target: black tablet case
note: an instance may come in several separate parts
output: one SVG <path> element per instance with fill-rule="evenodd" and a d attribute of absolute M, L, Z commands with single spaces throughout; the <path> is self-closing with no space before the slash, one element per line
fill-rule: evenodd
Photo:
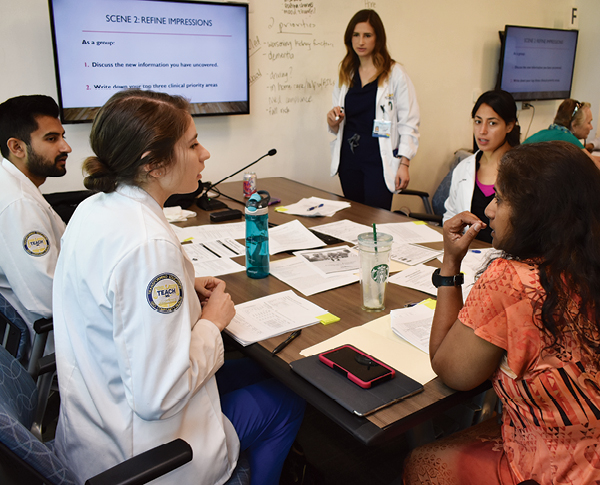
<path fill-rule="evenodd" d="M 365 416 L 385 407 L 417 393 L 423 390 L 423 385 L 396 370 L 396 374 L 394 378 L 383 383 L 375 385 L 369 389 L 364 389 L 353 383 L 345 376 L 329 367 L 320 361 L 317 354 L 289 363 L 292 370 L 301 376 L 352 413 L 361 416 Z"/>

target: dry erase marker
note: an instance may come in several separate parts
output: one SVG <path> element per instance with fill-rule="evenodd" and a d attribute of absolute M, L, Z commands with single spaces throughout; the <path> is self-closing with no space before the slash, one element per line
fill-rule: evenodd
<path fill-rule="evenodd" d="M 339 116 L 339 115 L 335 117 L 335 120 L 338 121 L 340 117 Z M 343 113 L 344 109 L 345 108 L 340 108 L 340 113 Z"/>

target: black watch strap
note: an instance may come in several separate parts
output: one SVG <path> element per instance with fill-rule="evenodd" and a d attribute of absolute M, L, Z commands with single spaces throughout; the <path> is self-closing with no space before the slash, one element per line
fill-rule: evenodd
<path fill-rule="evenodd" d="M 456 275 L 450 276 L 440 276 L 441 269 L 437 268 L 432 275 L 432 282 L 435 287 L 438 288 L 441 286 L 461 286 L 464 282 L 464 274 L 460 273 Z"/>

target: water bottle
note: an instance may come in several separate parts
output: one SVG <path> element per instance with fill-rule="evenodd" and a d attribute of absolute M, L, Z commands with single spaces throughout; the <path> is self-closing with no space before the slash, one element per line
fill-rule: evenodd
<path fill-rule="evenodd" d="M 260 190 L 251 195 L 246 205 L 245 211 L 246 231 L 246 270 L 247 276 L 257 279 L 266 277 L 269 273 L 268 221 L 268 204 L 270 200 L 270 196 L 268 191 Z"/>

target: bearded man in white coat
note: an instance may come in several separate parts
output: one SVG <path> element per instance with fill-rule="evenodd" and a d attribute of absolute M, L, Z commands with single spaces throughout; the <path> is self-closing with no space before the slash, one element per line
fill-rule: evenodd
<path fill-rule="evenodd" d="M 39 188 L 48 177 L 60 177 L 66 174 L 66 161 L 71 149 L 65 139 L 65 131 L 59 119 L 59 107 L 52 98 L 42 95 L 12 97 L 0 105 L 0 150 L 3 157 L 0 167 L 0 240 L 3 248 L 0 252 L 0 296 L 13 307 L 28 325 L 30 332 L 30 342 L 33 338 L 33 324 L 37 319 L 52 317 L 52 289 L 54 272 L 60 248 L 60 241 L 66 225 L 42 195 Z M 46 349 L 50 352 L 54 346 L 50 337 Z"/>

